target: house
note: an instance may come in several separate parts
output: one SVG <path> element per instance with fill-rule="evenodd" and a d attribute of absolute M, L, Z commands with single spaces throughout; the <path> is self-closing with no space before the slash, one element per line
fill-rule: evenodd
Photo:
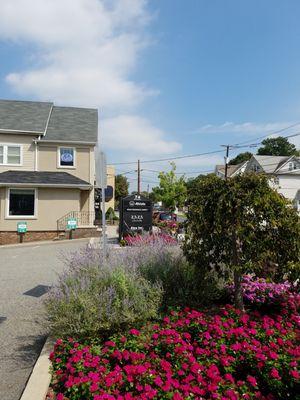
<path fill-rule="evenodd" d="M 248 161 L 245 172 L 251 172 L 264 173 L 270 177 L 270 184 L 280 193 L 285 197 L 293 202 L 294 206 L 300 211 L 300 158 L 296 156 L 281 156 L 253 155 L 251 159 Z"/>
<path fill-rule="evenodd" d="M 90 236 L 95 229 L 93 224 L 94 220 L 94 195 L 95 161 L 94 153 L 97 142 L 98 126 L 98 113 L 96 109 L 68 107 L 59 107 L 50 102 L 40 102 L 0 100 L 0 244 L 13 243 L 19 240 L 17 229 L 18 222 L 25 222 L 27 226 L 27 232 L 23 238 L 27 241 L 53 238 L 64 235 L 68 219 L 75 218 L 77 222 L 76 236 Z"/>
<path fill-rule="evenodd" d="M 227 175 L 228 177 L 232 177 L 244 172 L 246 168 L 247 164 L 247 161 L 234 165 L 228 165 L 227 170 Z M 215 170 L 215 174 L 220 177 L 223 178 L 225 178 L 225 166 L 223 165 L 216 165 Z"/>
<path fill-rule="evenodd" d="M 300 158 L 296 156 L 281 156 L 253 155 L 250 160 L 236 165 L 228 165 L 228 169 L 227 173 L 228 177 L 233 177 L 240 173 L 249 172 L 264 173 L 270 177 L 270 185 L 285 197 L 293 202 L 294 206 L 300 211 Z M 215 169 L 215 174 L 223 179 L 225 176 L 225 165 L 217 165 Z"/>

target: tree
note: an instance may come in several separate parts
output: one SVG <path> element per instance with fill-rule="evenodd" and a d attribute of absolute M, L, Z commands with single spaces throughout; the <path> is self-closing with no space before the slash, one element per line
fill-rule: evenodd
<path fill-rule="evenodd" d="M 174 211 L 176 207 L 181 207 L 185 204 L 187 190 L 186 187 L 184 176 L 178 177 L 176 174 L 176 166 L 174 162 L 171 163 L 171 170 L 168 172 L 160 172 L 158 177 L 159 177 L 160 182 L 158 187 L 154 187 L 152 191 L 152 197 L 157 201 L 162 201 L 163 205 L 171 211 Z"/>
<path fill-rule="evenodd" d="M 269 138 L 262 141 L 263 146 L 259 148 L 257 154 L 261 155 L 286 156 L 299 155 L 299 150 L 298 152 L 295 146 L 295 145 L 289 142 L 288 139 L 278 136 L 280 137 L 273 138 Z"/>
<path fill-rule="evenodd" d="M 253 154 L 250 152 L 244 152 L 237 155 L 237 156 L 229 161 L 229 165 L 236 165 L 243 162 L 247 161 L 251 158 Z"/>
<path fill-rule="evenodd" d="M 121 198 L 126 197 L 128 194 L 129 183 L 127 179 L 127 178 L 122 175 L 116 175 L 115 178 L 115 196 L 116 206 L 118 207 Z"/>
<path fill-rule="evenodd" d="M 296 210 L 292 208 L 289 202 L 269 186 L 267 177 L 252 173 L 237 176 L 227 180 L 222 179 L 214 175 L 203 176 L 194 180 L 194 184 L 189 189 L 187 199 L 189 209 L 187 217 L 184 251 L 187 259 L 200 269 L 212 270 L 225 277 L 228 272 L 233 273 L 235 289 L 235 306 L 243 310 L 243 300 L 241 282 L 243 273 L 256 272 L 262 271 L 268 263 L 277 266 L 277 273 L 282 275 L 286 267 L 300 262 L 300 220 Z"/>

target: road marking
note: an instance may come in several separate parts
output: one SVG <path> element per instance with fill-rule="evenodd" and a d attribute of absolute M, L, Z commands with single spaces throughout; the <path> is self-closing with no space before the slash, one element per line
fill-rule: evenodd
<path fill-rule="evenodd" d="M 32 249 L 39 248 L 40 246 L 39 245 L 37 246 L 32 247 Z"/>

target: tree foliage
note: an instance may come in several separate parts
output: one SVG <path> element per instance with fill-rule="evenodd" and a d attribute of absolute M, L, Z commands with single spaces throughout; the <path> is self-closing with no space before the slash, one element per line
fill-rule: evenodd
<path fill-rule="evenodd" d="M 237 155 L 237 156 L 229 161 L 229 165 L 236 165 L 245 161 L 247 161 L 251 158 L 253 154 L 250 152 L 244 152 Z"/>
<path fill-rule="evenodd" d="M 269 138 L 262 141 L 263 146 L 259 148 L 257 154 L 261 155 L 286 156 L 299 155 L 299 150 L 298 152 L 295 146 L 295 145 L 289 142 L 288 139 L 278 136 L 280 137 L 273 138 Z"/>
<path fill-rule="evenodd" d="M 121 199 L 122 198 L 127 196 L 128 194 L 129 183 L 126 177 L 122 175 L 116 175 L 115 178 L 115 198 L 117 205 L 118 205 Z"/>
<path fill-rule="evenodd" d="M 237 176 L 227 180 L 222 179 L 214 175 L 203 176 L 194 180 L 193 185 L 189 188 L 187 201 L 189 209 L 187 217 L 187 231 L 184 251 L 187 259 L 201 269 L 213 270 L 223 276 L 228 270 L 234 273 L 236 306 L 243 309 L 241 283 L 241 278 L 243 273 L 264 271 L 271 264 L 275 269 L 276 273 L 274 277 L 280 278 L 289 264 L 293 265 L 300 261 L 300 229 L 299 216 L 286 199 L 270 187 L 265 176 L 251 173 Z"/>
<path fill-rule="evenodd" d="M 171 170 L 168 172 L 160 172 L 158 177 L 160 182 L 158 187 L 154 187 L 152 191 L 152 195 L 155 201 L 162 201 L 163 205 L 171 211 L 174 211 L 176 207 L 180 207 L 184 205 L 186 198 L 186 194 L 187 192 L 184 175 L 179 177 L 176 174 L 176 166 L 174 162 L 171 163 Z"/>

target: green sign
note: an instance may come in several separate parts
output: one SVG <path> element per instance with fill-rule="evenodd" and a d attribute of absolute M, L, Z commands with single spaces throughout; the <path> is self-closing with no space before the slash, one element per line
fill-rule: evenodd
<path fill-rule="evenodd" d="M 67 229 L 72 230 L 77 228 L 77 220 L 74 218 L 69 218 L 67 221 Z"/>
<path fill-rule="evenodd" d="M 26 233 L 27 231 L 27 222 L 18 222 L 17 225 L 17 232 L 20 233 Z"/>

